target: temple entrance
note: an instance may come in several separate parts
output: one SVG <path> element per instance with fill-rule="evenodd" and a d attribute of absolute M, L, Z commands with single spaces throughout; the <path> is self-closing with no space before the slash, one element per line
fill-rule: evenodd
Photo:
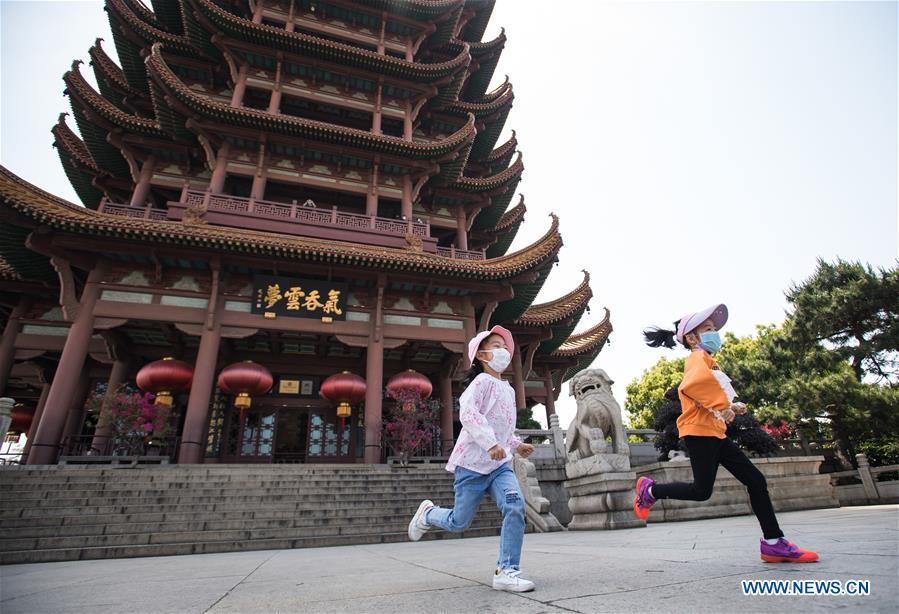
<path fill-rule="evenodd" d="M 244 413 L 243 421 L 240 425 L 240 413 L 236 411 L 231 415 L 235 426 L 229 431 L 233 440 L 227 447 L 230 452 L 222 461 L 230 463 L 355 463 L 362 455 L 362 445 L 364 434 L 359 416 L 344 422 L 343 429 L 334 409 L 327 404 L 307 403 L 268 403 L 255 404 Z"/>

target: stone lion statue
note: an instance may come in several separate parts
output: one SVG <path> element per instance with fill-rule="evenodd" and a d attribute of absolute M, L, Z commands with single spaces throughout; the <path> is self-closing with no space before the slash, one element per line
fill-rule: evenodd
<path fill-rule="evenodd" d="M 567 431 L 566 446 L 570 458 L 576 457 L 582 459 L 602 453 L 609 453 L 629 455 L 627 438 L 622 421 L 622 410 L 611 392 L 611 385 L 614 383 L 603 369 L 586 369 L 576 374 L 569 382 L 569 394 L 575 397 L 577 404 L 577 412 Z M 610 435 L 613 443 L 613 450 L 608 450 L 606 439 Z"/>

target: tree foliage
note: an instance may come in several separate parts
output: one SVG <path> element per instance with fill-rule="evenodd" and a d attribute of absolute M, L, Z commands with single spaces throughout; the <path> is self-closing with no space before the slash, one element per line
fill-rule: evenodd
<path fill-rule="evenodd" d="M 740 337 L 727 333 L 722 350 L 715 356 L 724 371 L 731 377 L 740 397 L 761 421 L 775 426 L 785 421 L 809 438 L 832 447 L 843 466 L 854 464 L 854 454 L 863 451 L 888 464 L 899 462 L 899 392 L 896 356 L 899 343 L 899 281 L 896 268 L 876 271 L 860 264 L 841 261 L 831 264 L 820 261 L 813 276 L 786 292 L 792 309 L 782 326 L 758 326 L 755 335 Z M 628 386 L 626 405 L 633 425 L 648 426 L 665 404 L 664 392 L 681 378 L 683 361 L 661 360 Z"/>

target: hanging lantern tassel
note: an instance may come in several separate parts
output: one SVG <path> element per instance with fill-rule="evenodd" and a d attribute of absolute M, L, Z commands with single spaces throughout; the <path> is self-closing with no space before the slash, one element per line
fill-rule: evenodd
<path fill-rule="evenodd" d="M 340 425 L 341 431 L 342 433 L 345 427 L 345 422 L 347 418 L 351 416 L 351 405 L 347 402 L 341 402 L 337 408 L 337 415 L 340 419 Z"/>

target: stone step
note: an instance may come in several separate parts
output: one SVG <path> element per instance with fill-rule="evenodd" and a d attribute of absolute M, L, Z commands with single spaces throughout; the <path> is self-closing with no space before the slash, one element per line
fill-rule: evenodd
<path fill-rule="evenodd" d="M 201 519 L 197 518 L 140 522 L 113 516 L 107 522 L 69 524 L 48 526 L 7 527 L 0 528 L 0 540 L 35 538 L 65 537 L 95 535 L 113 535 L 127 533 L 149 533 L 261 529 L 274 528 L 298 528 L 336 526 L 374 526 L 388 521 L 401 524 L 408 522 L 417 506 L 409 506 L 390 514 L 365 512 L 349 515 L 332 515 L 326 511 L 319 515 L 268 517 L 261 516 L 248 518 L 224 519 L 213 516 Z M 479 510 L 477 519 L 500 525 L 502 516 L 492 503 L 484 503 Z"/>
<path fill-rule="evenodd" d="M 268 550 L 401 542 L 409 539 L 404 529 L 398 532 L 314 537 L 259 539 L 232 541 L 210 541 L 122 546 L 60 548 L 39 550 L 24 550 L 0 552 L 0 565 L 61 561 L 143 557 L 259 550 Z M 423 540 L 492 536 L 499 535 L 499 526 L 474 528 L 458 533 L 452 533 L 440 531 L 426 534 Z"/>
<path fill-rule="evenodd" d="M 281 493 L 261 492 L 250 494 L 244 492 L 201 495 L 187 493 L 181 494 L 168 494 L 160 496 L 142 496 L 136 495 L 121 497 L 91 496 L 67 499 L 20 499 L 3 502 L 0 506 L 0 516 L 9 511 L 47 510 L 64 507 L 69 508 L 119 506 L 127 506 L 143 504 L 166 505 L 212 505 L 225 502 L 255 504 L 270 502 L 293 502 L 300 501 L 310 504 L 327 504 L 336 501 L 364 500 L 370 502 L 380 502 L 401 499 L 418 499 L 453 491 L 449 488 L 436 488 L 409 490 L 402 492 L 388 492 L 378 491 L 353 493 L 340 496 L 324 493 L 310 494 L 300 491 Z"/>
<path fill-rule="evenodd" d="M 448 474 L 441 462 L 430 465 L 419 465 L 409 469 L 392 469 L 386 468 L 373 470 L 330 468 L 334 466 L 320 465 L 315 469 L 280 469 L 288 465 L 263 465 L 261 469 L 246 469 L 247 465 L 219 465 L 214 470 L 207 468 L 213 465 L 201 465 L 193 467 L 182 465 L 160 465 L 153 467 L 106 469 L 99 470 L 93 469 L 64 468 L 54 471 L 41 471 L 13 470 L 0 468 L 0 485 L 11 484 L 18 481 L 51 480 L 63 482 L 88 481 L 104 481 L 110 479 L 122 479 L 126 476 L 130 479 L 192 479 L 196 478 L 223 479 L 270 479 L 278 477 L 324 477 L 334 479 L 358 477 L 393 477 L 421 475 Z M 289 465 L 289 467 L 305 467 L 302 465 Z"/>
<path fill-rule="evenodd" d="M 187 493 L 199 496 L 213 496 L 234 493 L 245 493 L 250 495 L 304 493 L 302 494 L 343 495 L 362 494 L 373 491 L 386 492 L 396 492 L 408 490 L 425 490 L 432 487 L 451 488 L 453 483 L 449 480 L 420 480 L 377 483 L 360 482 L 356 484 L 347 484 L 343 482 L 321 483 L 310 485 L 300 482 L 283 482 L 276 486 L 248 483 L 244 486 L 236 483 L 232 485 L 204 485 L 200 487 L 188 485 L 181 485 L 174 487 L 152 484 L 145 486 L 123 486 L 116 488 L 80 489 L 37 489 L 13 493 L 4 493 L 0 508 L 7 504 L 17 504 L 50 499 L 75 499 L 95 496 L 122 497 L 153 497 Z"/>
<path fill-rule="evenodd" d="M 322 516 L 323 512 L 320 508 L 299 510 L 294 507 L 279 508 L 271 507 L 248 509 L 245 505 L 235 509 L 214 511 L 200 510 L 192 510 L 160 512 L 118 513 L 43 516 L 3 519 L 3 528 L 18 529 L 33 527 L 58 527 L 74 525 L 91 525 L 100 524 L 205 521 L 228 520 L 310 518 Z M 389 506 L 377 507 L 328 508 L 327 517 L 334 518 L 353 517 L 369 513 L 384 515 L 408 514 L 411 506 L 417 507 L 418 501 L 403 501 Z M 433 498 L 435 504 L 448 506 L 452 505 L 453 497 Z"/>
<path fill-rule="evenodd" d="M 337 479 L 321 477 L 291 476 L 272 477 L 268 476 L 264 479 L 250 480 L 241 478 L 232 480 L 218 479 L 182 478 L 170 479 L 166 478 L 154 479 L 116 479 L 85 481 L 25 481 L 0 485 L 0 493 L 19 493 L 25 495 L 32 492 L 50 490 L 61 491 L 94 490 L 112 490 L 142 488 L 194 488 L 199 485 L 209 488 L 224 488 L 256 486 L 261 487 L 276 487 L 296 485 L 315 487 L 328 487 L 332 485 L 341 485 L 354 486 L 370 484 L 387 485 L 402 483 L 431 483 L 435 481 L 447 481 L 452 483 L 452 475 L 447 472 L 440 474 L 433 474 L 404 477 L 400 479 L 392 476 L 355 476 Z"/>
<path fill-rule="evenodd" d="M 291 539 L 305 537 L 321 537 L 345 535 L 389 534 L 403 531 L 408 525 L 408 517 L 392 522 L 349 524 L 339 523 L 309 527 L 253 527 L 246 529 L 112 533 L 110 534 L 0 539 L 0 551 L 36 550 L 117 546 L 194 542 L 239 541 L 259 539 Z M 477 518 L 473 524 L 474 528 L 497 527 L 496 518 Z"/>
<path fill-rule="evenodd" d="M 163 504 L 139 499 L 136 503 L 95 506 L 88 505 L 55 507 L 31 507 L 22 509 L 6 510 L 0 512 L 0 519 L 13 518 L 29 518 L 51 516 L 63 516 L 105 514 L 129 514 L 145 512 L 201 512 L 226 511 L 246 509 L 288 509 L 297 511 L 323 509 L 324 503 L 291 499 L 284 501 L 262 501 L 252 498 L 247 501 L 229 501 L 178 503 Z M 451 500 L 451 495 L 447 494 L 442 496 L 438 493 L 429 493 L 425 496 L 399 499 L 394 497 L 362 500 L 357 499 L 341 500 L 330 500 L 326 502 L 329 509 L 379 509 L 392 506 L 401 502 L 407 503 L 419 501 L 425 498 Z"/>
<path fill-rule="evenodd" d="M 408 521 L 421 499 L 429 498 L 439 505 L 453 505 L 453 476 L 440 465 L 406 470 L 377 466 L 179 466 L 130 469 L 64 468 L 0 470 L 0 564 L 113 557 L 152 556 L 278 548 L 309 547 L 405 540 Z M 468 535 L 497 535 L 503 519 L 489 496 L 484 502 Z"/>

